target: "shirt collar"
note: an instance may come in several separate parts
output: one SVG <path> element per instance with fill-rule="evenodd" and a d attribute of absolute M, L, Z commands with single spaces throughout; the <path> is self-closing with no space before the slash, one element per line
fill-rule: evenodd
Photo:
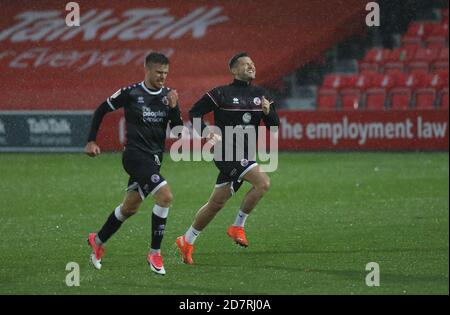
<path fill-rule="evenodd" d="M 241 86 L 245 87 L 251 85 L 251 82 L 241 81 L 243 80 L 234 79 L 232 83 L 232 85 L 237 86 Z"/>

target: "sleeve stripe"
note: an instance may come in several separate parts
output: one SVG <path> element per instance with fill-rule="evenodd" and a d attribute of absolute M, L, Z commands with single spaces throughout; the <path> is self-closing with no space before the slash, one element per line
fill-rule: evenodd
<path fill-rule="evenodd" d="M 206 94 L 206 96 L 207 94 L 214 103 L 218 108 L 219 106 L 215 100 L 209 93 L 208 91 Z"/>
<path fill-rule="evenodd" d="M 107 97 L 107 102 L 109 106 L 110 106 L 112 110 L 117 110 L 115 108 L 110 101 L 109 97 L 108 99 Z"/>

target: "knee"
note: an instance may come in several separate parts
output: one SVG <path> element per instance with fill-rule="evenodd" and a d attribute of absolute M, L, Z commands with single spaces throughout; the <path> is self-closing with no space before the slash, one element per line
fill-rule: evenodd
<path fill-rule="evenodd" d="M 265 179 L 260 181 L 256 186 L 255 188 L 259 190 L 260 191 L 264 194 L 267 193 L 270 187 L 270 180 L 269 178 L 265 178 Z"/>
<path fill-rule="evenodd" d="M 173 196 L 171 192 L 169 191 L 163 191 L 165 192 L 160 192 L 162 193 L 158 195 L 157 202 L 160 206 L 165 207 L 170 207 L 173 200 Z"/>
<path fill-rule="evenodd" d="M 209 207 L 212 211 L 217 212 L 221 210 L 224 206 L 225 205 L 225 201 L 219 200 L 211 200 L 208 202 L 209 206 Z"/>

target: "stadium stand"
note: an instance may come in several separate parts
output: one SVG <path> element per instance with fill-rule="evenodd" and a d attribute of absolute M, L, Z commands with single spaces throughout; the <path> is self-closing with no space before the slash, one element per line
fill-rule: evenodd
<path fill-rule="evenodd" d="M 384 47 L 370 47 L 358 62 L 358 73 L 343 75 L 337 72 L 332 72 L 326 75 L 322 83 L 318 88 L 317 107 L 320 111 L 333 109 L 340 110 L 364 109 L 373 110 L 394 110 L 448 108 L 449 45 L 448 24 L 448 7 L 439 10 L 438 14 L 439 18 L 435 21 L 414 21 L 410 23 L 405 33 L 399 36 L 399 46 L 391 49 Z"/>

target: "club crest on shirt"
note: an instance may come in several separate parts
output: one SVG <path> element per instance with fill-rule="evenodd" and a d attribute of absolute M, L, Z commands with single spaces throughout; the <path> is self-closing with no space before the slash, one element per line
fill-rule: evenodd
<path fill-rule="evenodd" d="M 244 113 L 242 117 L 242 121 L 247 124 L 250 122 L 252 117 L 250 113 L 249 112 L 245 112 L 247 113 Z"/>
<path fill-rule="evenodd" d="M 239 104 L 239 99 L 235 97 L 234 99 L 233 97 L 233 104 Z"/>
<path fill-rule="evenodd" d="M 167 106 L 169 105 L 169 101 L 167 97 L 168 96 L 164 96 L 162 99 L 162 103 Z"/>
<path fill-rule="evenodd" d="M 253 100 L 254 104 L 258 106 L 261 104 L 261 99 L 259 97 L 255 97 Z"/>
<path fill-rule="evenodd" d="M 240 162 L 241 166 L 246 167 L 248 165 L 249 161 L 246 159 L 242 159 Z"/>
<path fill-rule="evenodd" d="M 151 177 L 151 181 L 154 183 L 156 183 L 160 180 L 160 176 L 156 174 L 153 174 Z"/>

